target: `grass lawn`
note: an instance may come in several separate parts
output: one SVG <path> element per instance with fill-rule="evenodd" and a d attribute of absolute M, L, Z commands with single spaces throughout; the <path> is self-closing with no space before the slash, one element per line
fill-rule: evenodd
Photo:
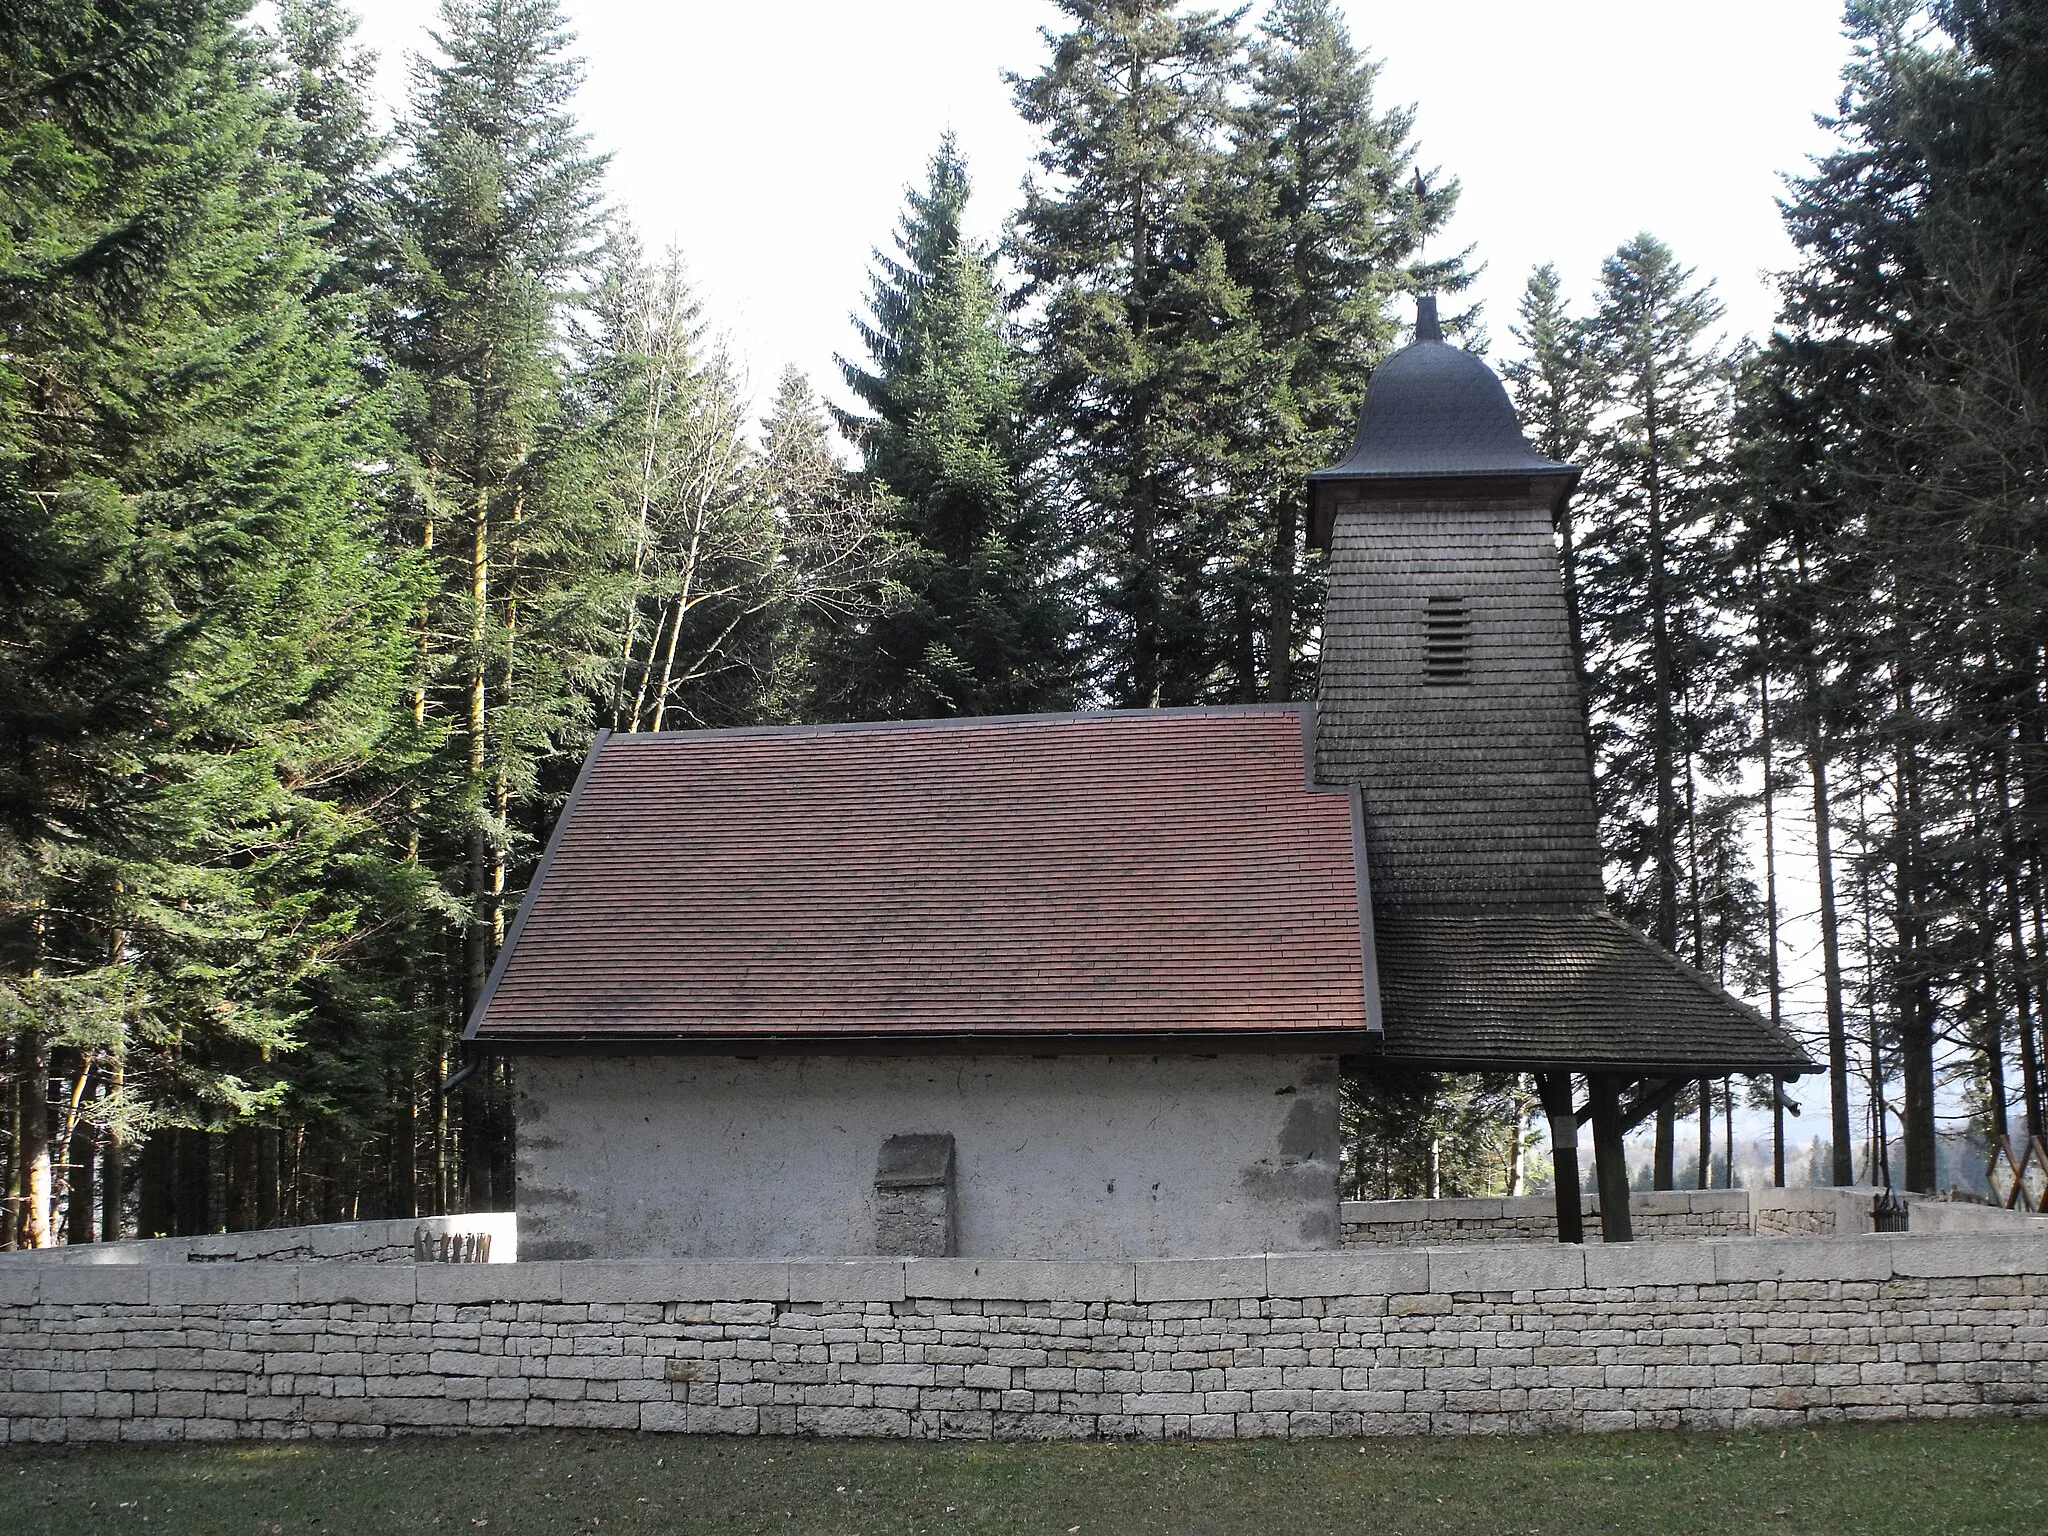
<path fill-rule="evenodd" d="M 165 1448 L 0 1449 L 0 1531 L 59 1535 L 120 1530 L 175 1536 L 387 1531 L 533 1533 L 660 1531 L 905 1536 L 913 1533 L 1202 1536 L 1206 1533 L 1663 1532 L 2040 1532 L 2048 1528 L 2048 1421 L 1834 1427 L 1781 1433 L 1641 1434 L 1561 1438 L 1221 1444 L 928 1444 L 564 1434 Z"/>

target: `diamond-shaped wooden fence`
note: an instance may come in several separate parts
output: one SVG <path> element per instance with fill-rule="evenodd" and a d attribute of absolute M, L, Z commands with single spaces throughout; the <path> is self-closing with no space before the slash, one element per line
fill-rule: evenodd
<path fill-rule="evenodd" d="M 2008 1137 L 1994 1140 L 1986 1178 L 1995 1200 L 2006 1208 L 2048 1214 L 2048 1144 L 2039 1136 L 2029 1137 Z"/>

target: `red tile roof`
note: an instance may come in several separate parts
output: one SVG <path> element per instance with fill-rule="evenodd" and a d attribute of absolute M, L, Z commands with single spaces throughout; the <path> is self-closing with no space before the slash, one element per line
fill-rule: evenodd
<path fill-rule="evenodd" d="M 670 733 L 602 738 L 566 812 L 470 1032 L 487 1045 L 829 1038 L 1193 1036 L 1366 1030 L 1359 891 L 1349 794 L 1307 784 L 1302 706 L 1132 712 L 844 727 Z"/>

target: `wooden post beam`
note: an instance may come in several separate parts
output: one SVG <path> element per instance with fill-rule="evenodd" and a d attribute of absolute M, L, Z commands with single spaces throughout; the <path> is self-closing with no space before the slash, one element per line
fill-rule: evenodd
<path fill-rule="evenodd" d="M 1628 1171 L 1626 1163 L 1620 1081 L 1612 1075 L 1599 1074 L 1589 1077 L 1589 1097 L 1592 1114 L 1597 1181 L 1599 1190 L 1603 1240 L 1608 1244 L 1632 1242 Z"/>
<path fill-rule="evenodd" d="M 1572 1081 L 1569 1072 L 1537 1074 L 1537 1087 L 1550 1127 L 1559 1241 L 1581 1245 L 1584 1241 L 1578 1150 L 1578 1118 L 1574 1111 Z"/>

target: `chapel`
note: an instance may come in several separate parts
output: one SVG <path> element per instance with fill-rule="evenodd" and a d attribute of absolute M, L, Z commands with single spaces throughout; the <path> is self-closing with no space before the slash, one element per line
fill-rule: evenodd
<path fill-rule="evenodd" d="M 1411 342 L 1374 370 L 1350 454 L 1309 479 L 1311 538 L 1329 557 L 1325 624 L 1316 703 L 645 734 L 599 733 L 466 1031 L 470 1051 L 517 1053 L 517 1195 L 522 1257 L 662 1258 L 898 1255 L 1071 1260 L 1314 1250 L 1339 1246 L 1340 1099 L 1345 1076 L 1401 1067 L 1534 1073 L 1549 1117 L 1564 1240 L 1580 1239 L 1579 1127 L 1589 1125 L 1607 1240 L 1630 1237 L 1623 1134 L 1696 1080 L 1740 1073 L 1791 1078 L 1814 1068 L 1790 1036 L 1612 915 L 1604 902 L 1585 709 L 1553 530 L 1580 473 L 1531 451 L 1500 381 L 1481 358 L 1447 343 L 1426 297 Z"/>

